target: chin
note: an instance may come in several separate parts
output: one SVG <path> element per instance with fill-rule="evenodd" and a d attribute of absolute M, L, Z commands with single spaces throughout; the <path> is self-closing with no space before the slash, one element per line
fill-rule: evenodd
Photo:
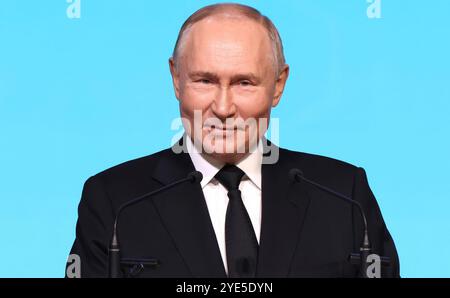
<path fill-rule="evenodd" d="M 243 142 L 240 144 L 236 144 L 236 142 L 229 143 L 227 144 L 228 148 L 233 148 L 232 150 L 227 152 L 226 149 L 227 148 L 224 142 L 220 140 L 214 140 L 214 142 L 203 142 L 203 153 L 219 161 L 227 163 L 235 163 L 247 155 L 248 151 L 245 149 L 249 147 L 248 146 L 247 142 Z"/>
<path fill-rule="evenodd" d="M 206 138 L 202 142 L 205 153 L 211 154 L 230 155 L 239 155 L 244 154 L 248 152 L 248 144 L 247 140 L 239 142 L 233 141 L 227 141 L 220 138 L 215 138 L 211 141 L 210 139 Z"/>

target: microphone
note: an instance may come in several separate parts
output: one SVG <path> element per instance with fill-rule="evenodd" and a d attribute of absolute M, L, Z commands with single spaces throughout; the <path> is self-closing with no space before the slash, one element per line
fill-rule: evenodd
<path fill-rule="evenodd" d="M 354 253 L 350 255 L 350 261 L 355 264 L 360 264 L 360 273 L 364 278 L 368 278 L 367 272 L 368 266 L 367 258 L 372 252 L 371 246 L 368 235 L 368 227 L 366 218 L 365 214 L 361 205 L 358 201 L 354 200 L 347 196 L 318 183 L 309 179 L 305 177 L 302 171 L 296 168 L 294 168 L 289 171 L 289 176 L 291 180 L 295 182 L 299 182 L 304 181 L 314 186 L 323 191 L 333 195 L 349 203 L 357 206 L 360 214 L 363 220 L 364 227 L 363 238 L 362 243 L 360 247 L 360 253 Z M 390 262 L 389 258 L 381 257 L 381 261 L 385 264 Z"/>
<path fill-rule="evenodd" d="M 184 178 L 171 183 L 164 186 L 160 188 L 135 198 L 121 205 L 118 209 L 115 219 L 113 229 L 113 233 L 108 250 L 109 252 L 108 259 L 109 257 L 109 269 L 108 276 L 111 278 L 117 278 L 121 277 L 120 260 L 120 249 L 119 240 L 117 234 L 117 228 L 121 212 L 126 208 L 139 202 L 151 196 L 164 191 L 172 188 L 178 185 L 186 182 L 195 183 L 200 183 L 203 177 L 202 173 L 198 171 L 193 171 Z"/>

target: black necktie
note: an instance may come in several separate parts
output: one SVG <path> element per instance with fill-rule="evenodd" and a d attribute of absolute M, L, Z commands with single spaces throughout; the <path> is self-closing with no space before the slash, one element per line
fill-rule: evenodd
<path fill-rule="evenodd" d="M 255 233 L 250 219 L 242 200 L 239 185 L 241 180 L 245 173 L 240 169 L 234 165 L 227 164 L 217 173 L 215 177 L 228 191 L 229 202 L 226 213 L 225 232 L 226 253 L 228 268 L 228 276 L 232 278 L 243 277 L 254 277 L 256 272 L 256 267 L 258 251 L 258 245 Z"/>

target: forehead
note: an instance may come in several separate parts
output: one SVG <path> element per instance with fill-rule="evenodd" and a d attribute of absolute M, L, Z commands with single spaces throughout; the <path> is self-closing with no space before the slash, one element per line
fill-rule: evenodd
<path fill-rule="evenodd" d="M 265 27 L 261 24 L 248 18 L 242 17 L 212 16 L 204 19 L 194 24 L 185 33 L 184 39 L 180 55 L 187 64 L 193 66 L 213 68 L 214 66 L 231 67 L 254 64 L 256 66 L 263 67 L 267 64 L 273 64 L 274 54 L 271 40 Z"/>

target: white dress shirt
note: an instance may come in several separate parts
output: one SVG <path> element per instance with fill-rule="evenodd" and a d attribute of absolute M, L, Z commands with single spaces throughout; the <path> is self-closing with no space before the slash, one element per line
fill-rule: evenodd
<path fill-rule="evenodd" d="M 196 170 L 201 172 L 203 176 L 201 184 L 211 220 L 215 233 L 225 269 L 227 273 L 227 264 L 225 238 L 225 226 L 226 212 L 229 200 L 226 188 L 215 179 L 214 177 L 225 163 L 207 161 L 204 157 L 193 144 L 190 137 L 186 136 L 186 143 L 189 154 Z M 239 186 L 243 202 L 249 215 L 258 243 L 260 238 L 261 218 L 261 173 L 262 155 L 261 142 L 259 142 L 258 149 L 251 153 L 242 160 L 236 164 L 245 174 Z"/>

